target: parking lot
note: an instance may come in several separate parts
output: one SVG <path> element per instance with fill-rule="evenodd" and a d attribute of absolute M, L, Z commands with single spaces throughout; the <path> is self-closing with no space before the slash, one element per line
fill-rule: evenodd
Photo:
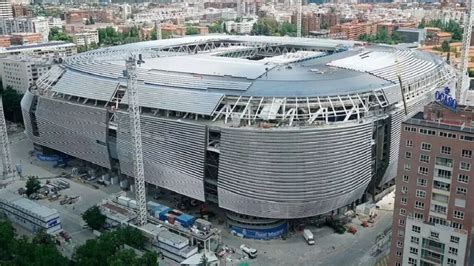
<path fill-rule="evenodd" d="M 223 225 L 218 225 L 217 218 L 211 220 L 222 232 L 221 236 L 223 244 L 235 249 L 236 253 L 232 255 L 226 260 L 222 260 L 222 265 L 238 265 L 244 262 L 255 265 L 374 265 L 378 257 L 371 256 L 377 235 L 383 232 L 392 225 L 392 211 L 389 207 L 377 210 L 378 215 L 373 227 L 363 228 L 357 219 L 353 219 L 353 225 L 358 229 L 356 234 L 345 233 L 341 235 L 334 233 L 330 227 L 310 228 L 315 236 L 316 245 L 309 246 L 304 239 L 301 232 L 292 234 L 285 240 L 280 239 L 265 241 L 244 239 L 230 234 Z M 58 210 L 61 216 L 63 229 L 73 238 L 71 242 L 60 247 L 64 254 L 70 256 L 76 246 L 83 244 L 87 240 L 95 237 L 89 229 L 84 229 L 81 214 L 90 207 L 98 203 L 120 189 L 117 185 L 105 187 L 101 186 L 97 189 L 75 181 L 70 181 L 71 188 L 59 192 L 63 195 L 74 196 L 80 196 L 79 200 L 73 204 L 60 205 L 59 201 L 40 200 L 39 203 Z M 63 172 L 70 172 L 70 169 L 53 168 L 53 163 L 39 161 L 29 155 L 32 145 L 22 133 L 10 136 L 13 164 L 22 164 L 23 176 L 33 175 L 41 177 L 52 177 L 57 176 Z M 239 249 L 240 245 L 244 243 L 258 250 L 258 258 L 251 260 L 246 258 Z M 25 180 L 18 180 L 6 189 L 14 191 L 25 185 Z M 168 260 L 160 261 L 160 265 L 176 265 L 176 263 Z M 393 194 L 389 194 L 386 201 L 393 201 Z"/>

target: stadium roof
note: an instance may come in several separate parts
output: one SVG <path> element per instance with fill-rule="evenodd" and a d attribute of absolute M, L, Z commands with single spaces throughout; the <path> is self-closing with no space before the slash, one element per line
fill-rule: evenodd
<path fill-rule="evenodd" d="M 100 49 L 66 58 L 64 74 L 60 75 L 51 90 L 58 93 L 96 100 L 109 101 L 119 84 L 125 85 L 123 74 L 125 67 L 125 59 L 132 55 L 142 55 L 144 62 L 137 67 L 140 92 L 140 102 L 146 107 L 208 114 L 214 111 L 217 104 L 225 96 L 268 97 L 312 97 L 348 95 L 363 93 L 394 86 L 398 83 L 397 72 L 405 82 L 416 80 L 431 73 L 447 65 L 440 59 L 424 52 L 379 45 L 366 45 L 360 42 L 309 38 L 213 35 L 134 43 L 120 46 Z"/>

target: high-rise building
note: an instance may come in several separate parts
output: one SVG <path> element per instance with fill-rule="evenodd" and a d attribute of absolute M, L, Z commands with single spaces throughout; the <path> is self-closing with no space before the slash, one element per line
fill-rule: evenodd
<path fill-rule="evenodd" d="M 0 0 L 0 18 L 12 18 L 13 16 L 13 14 L 12 5 L 10 0 Z"/>
<path fill-rule="evenodd" d="M 3 85 L 4 88 L 10 87 L 18 92 L 23 93 L 32 85 L 36 82 L 36 80 L 49 70 L 51 68 L 51 64 L 48 59 L 30 57 L 22 56 L 10 56 L 12 57 L 0 58 L 0 73 L 2 77 Z"/>
<path fill-rule="evenodd" d="M 399 155 L 398 174 L 396 180 L 396 192 L 390 260 L 391 265 L 473 265 L 473 261 L 469 261 L 471 245 L 471 237 L 474 214 L 474 170 L 473 166 L 474 136 L 474 107 L 458 106 L 456 110 L 452 110 L 438 103 L 432 103 L 425 107 L 424 112 L 419 113 L 402 124 Z M 436 92 L 444 98 L 448 93 Z"/>
<path fill-rule="evenodd" d="M 23 17 L 19 18 L 8 18 L 0 19 L 0 35 L 10 35 L 14 33 L 40 33 L 43 37 L 43 41 L 47 42 L 49 33 L 49 24 L 47 19 L 43 17 Z"/>

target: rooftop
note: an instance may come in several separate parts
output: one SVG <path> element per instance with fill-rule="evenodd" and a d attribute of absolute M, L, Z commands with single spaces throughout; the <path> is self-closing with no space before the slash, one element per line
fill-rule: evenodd
<path fill-rule="evenodd" d="M 54 209 L 51 209 L 21 196 L 4 190 L 0 192 L 0 202 L 3 202 L 30 215 L 38 217 L 45 221 L 49 220 L 51 216 L 59 216 L 58 211 Z"/>

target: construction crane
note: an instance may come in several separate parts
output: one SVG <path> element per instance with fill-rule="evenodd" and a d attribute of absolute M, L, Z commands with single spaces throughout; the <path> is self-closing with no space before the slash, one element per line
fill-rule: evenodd
<path fill-rule="evenodd" d="M 160 20 L 155 20 L 155 29 L 157 36 L 157 40 L 161 40 L 162 39 L 162 35 L 161 24 Z"/>
<path fill-rule="evenodd" d="M 0 188 L 4 188 L 10 182 L 11 182 L 15 175 L 15 172 L 12 163 L 9 145 L 7 130 L 2 100 L 0 96 L 0 141 L 2 156 L 2 163 L 3 169 L 2 176 L 0 180 Z"/>
<path fill-rule="evenodd" d="M 296 0 L 297 10 L 297 37 L 301 37 L 302 29 L 301 30 L 302 24 L 302 0 Z"/>
<path fill-rule="evenodd" d="M 144 172 L 142 143 L 140 117 L 140 109 L 138 101 L 137 88 L 137 61 L 135 57 L 131 56 L 126 61 L 126 70 L 125 75 L 127 79 L 128 111 L 129 115 L 133 162 L 135 182 L 135 191 L 138 210 L 138 219 L 137 224 L 141 226 L 147 223 L 146 197 Z M 138 64 L 144 63 L 140 54 L 139 57 Z"/>
<path fill-rule="evenodd" d="M 465 78 L 468 72 L 469 54 L 470 44 L 472 31 L 473 21 L 474 6 L 471 1 L 466 1 L 467 5 L 466 12 L 464 16 L 464 29 L 462 43 L 462 49 L 461 60 L 459 70 L 459 75 L 457 84 L 455 92 L 455 98 L 460 104 L 464 104 L 465 99 L 469 81 Z"/>

